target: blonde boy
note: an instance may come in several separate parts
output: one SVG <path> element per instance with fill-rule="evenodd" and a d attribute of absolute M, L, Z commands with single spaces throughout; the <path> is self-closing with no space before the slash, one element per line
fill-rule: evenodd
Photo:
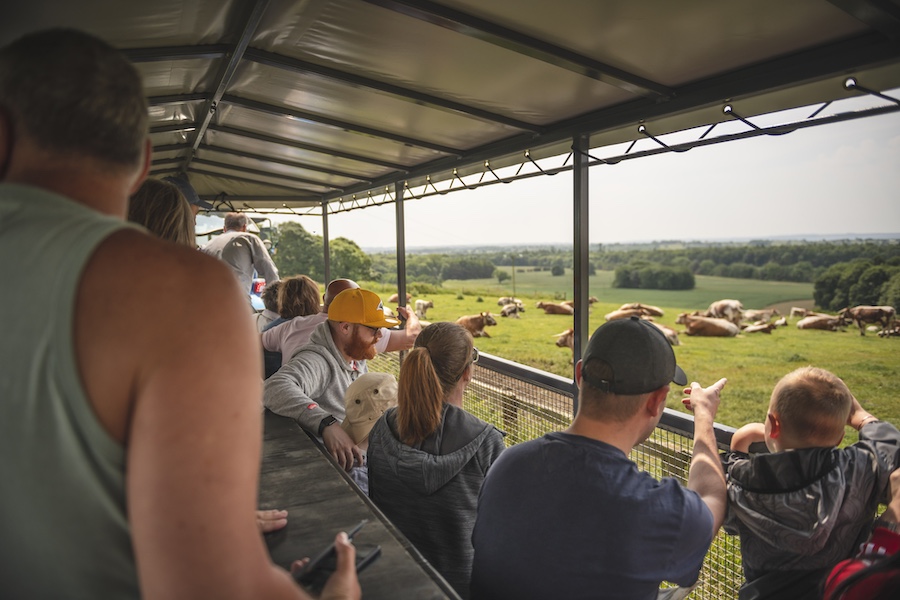
<path fill-rule="evenodd" d="M 868 536 L 878 503 L 887 499 L 890 475 L 900 459 L 900 432 L 891 424 L 882 422 L 863 408 L 840 378 L 822 368 L 804 367 L 785 375 L 773 390 L 764 423 L 751 423 L 740 428 L 732 437 L 731 452 L 726 458 L 728 510 L 724 526 L 727 533 L 741 536 L 742 561 L 747 583 L 742 587 L 739 598 L 818 598 L 821 579 L 837 562 L 852 555 L 860 543 Z M 860 442 L 846 448 L 839 449 L 847 424 L 860 432 Z M 764 442 L 770 452 L 751 456 L 746 453 L 754 442 Z"/>

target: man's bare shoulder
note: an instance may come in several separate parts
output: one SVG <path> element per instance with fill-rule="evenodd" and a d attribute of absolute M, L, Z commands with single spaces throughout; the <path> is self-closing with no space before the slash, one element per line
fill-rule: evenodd
<path fill-rule="evenodd" d="M 158 239 L 137 230 L 123 230 L 111 236 L 98 248 L 95 258 L 96 268 L 116 278 L 127 277 L 131 285 L 145 291 L 147 302 L 164 298 L 167 304 L 175 305 L 184 302 L 194 305 L 215 299 L 224 294 L 232 294 L 238 291 L 236 280 L 228 267 L 220 261 L 197 250 Z"/>

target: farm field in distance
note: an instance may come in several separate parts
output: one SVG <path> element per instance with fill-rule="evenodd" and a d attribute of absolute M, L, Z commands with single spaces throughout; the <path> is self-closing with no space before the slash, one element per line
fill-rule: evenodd
<path fill-rule="evenodd" d="M 809 365 L 825 368 L 842 377 L 864 407 L 885 420 L 900 424 L 900 401 L 896 385 L 900 380 L 900 338 L 880 338 L 871 333 L 862 337 L 852 328 L 837 332 L 798 330 L 794 320 L 770 334 L 751 334 L 733 338 L 703 338 L 680 335 L 681 345 L 675 348 L 676 358 L 691 380 L 707 386 L 722 376 L 729 378 L 716 421 L 734 427 L 764 418 L 771 390 L 780 377 L 798 367 Z M 572 298 L 572 274 L 554 277 L 547 271 L 522 271 L 516 270 L 516 293 L 527 309 L 520 319 L 499 318 L 498 296 L 513 295 L 510 279 L 499 285 L 496 280 L 445 281 L 443 293 L 418 293 L 415 282 L 407 286 L 414 299 L 423 298 L 435 302 L 427 317 L 428 321 L 455 320 L 460 316 L 489 311 L 497 317 L 498 326 L 486 328 L 491 337 L 474 340 L 480 350 L 563 376 L 573 377 L 570 349 L 555 346 L 555 335 L 574 325 L 571 316 L 546 314 L 533 306 L 538 300 L 553 301 Z M 601 300 L 592 309 L 589 328 L 591 332 L 604 322 L 603 315 L 627 302 L 640 302 L 662 307 L 666 314 L 656 320 L 681 332 L 684 327 L 674 324 L 678 313 L 706 308 L 714 299 L 737 298 L 749 309 L 796 306 L 812 307 L 812 284 L 696 276 L 696 289 L 687 291 L 611 289 L 612 273 L 599 271 L 590 280 L 590 294 Z M 674 385 L 667 404 L 672 409 L 683 411 L 681 390 Z M 369 284 L 385 299 L 397 290 L 381 284 Z M 845 443 L 856 441 L 856 432 L 848 429 Z"/>

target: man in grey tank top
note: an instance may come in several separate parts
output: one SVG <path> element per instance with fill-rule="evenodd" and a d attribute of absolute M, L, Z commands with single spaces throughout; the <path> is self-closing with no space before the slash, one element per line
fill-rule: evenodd
<path fill-rule="evenodd" d="M 16 281 L 31 293 L 18 295 L 10 284 L 0 287 L 3 335 L 0 341 L 0 560 L 0 587 L 5 598 L 40 598 L 235 597 L 307 597 L 287 572 L 271 564 L 254 519 L 260 459 L 261 399 L 257 333 L 246 315 L 246 297 L 226 265 L 189 248 L 164 243 L 124 223 L 128 199 L 145 178 L 150 162 L 146 103 L 139 75 L 121 53 L 94 37 L 68 29 L 30 34 L 0 50 L 0 281 Z M 351 545 L 338 534 L 338 569 L 325 591 L 333 598 L 360 598 Z M 217 347 L 228 347 L 229 361 L 209 361 Z M 207 307 L 202 320 L 194 318 L 197 304 Z"/>

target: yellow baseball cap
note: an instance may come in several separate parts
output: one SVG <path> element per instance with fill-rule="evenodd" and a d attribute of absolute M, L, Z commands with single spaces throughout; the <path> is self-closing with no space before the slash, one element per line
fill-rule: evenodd
<path fill-rule="evenodd" d="M 354 323 L 372 327 L 383 327 L 390 328 L 400 324 L 400 319 L 385 316 L 383 304 L 378 295 L 365 289 L 358 288 L 344 290 L 333 299 L 328 309 L 328 320 L 333 321 Z"/>

